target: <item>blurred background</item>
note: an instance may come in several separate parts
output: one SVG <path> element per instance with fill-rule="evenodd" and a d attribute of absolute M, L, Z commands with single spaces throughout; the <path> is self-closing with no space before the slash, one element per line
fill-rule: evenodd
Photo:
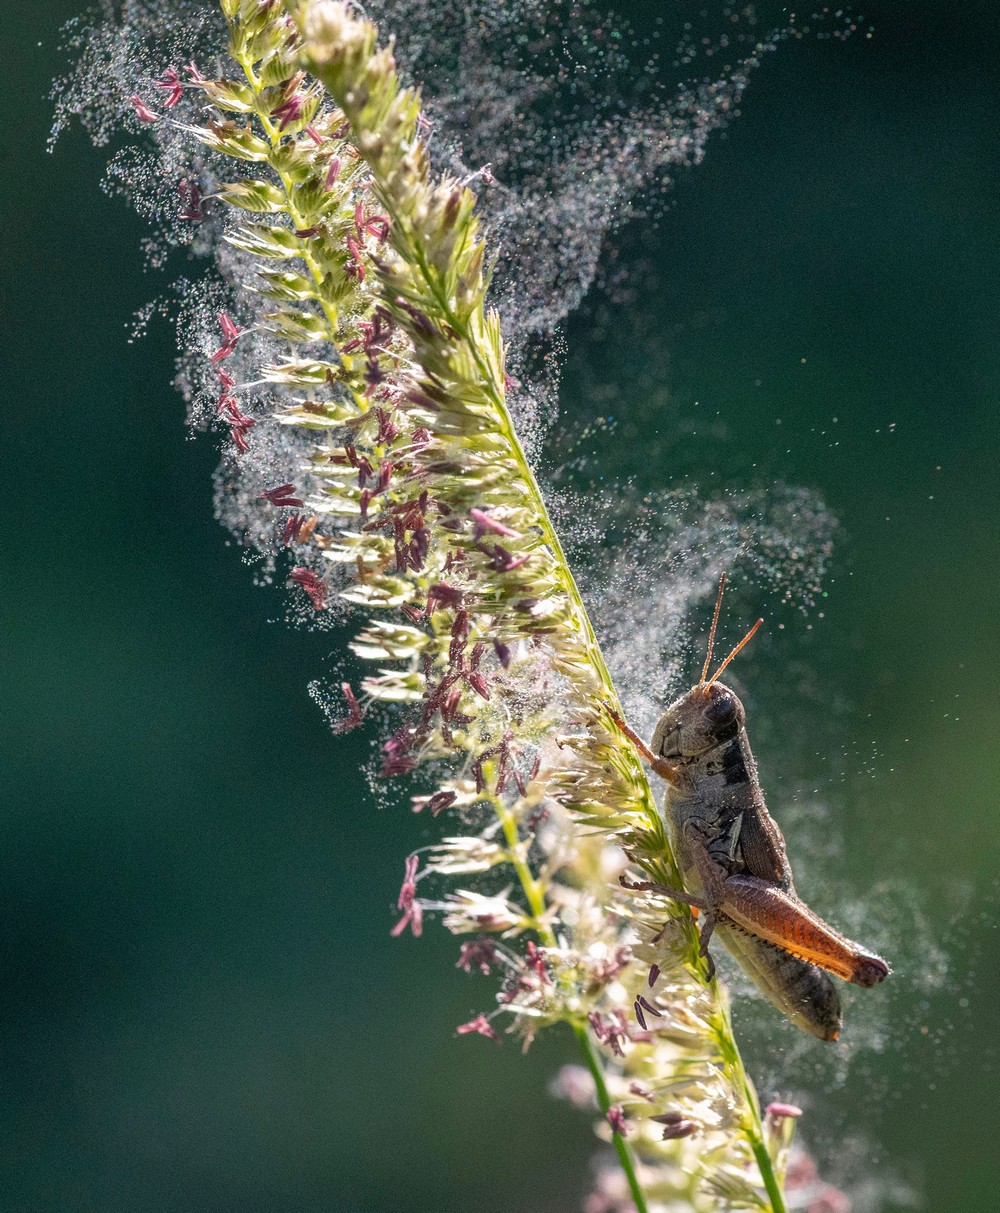
<path fill-rule="evenodd" d="M 98 188 L 106 159 L 75 129 L 47 156 L 50 81 L 66 66 L 57 31 L 80 10 L 75 0 L 41 0 L 6 10 L 2 25 L 5 402 L 0 898 L 0 1213 L 260 1213 L 577 1210 L 589 1185 L 594 1146 L 587 1118 L 547 1097 L 547 1083 L 573 1052 L 567 1039 L 543 1037 L 528 1055 L 453 1030 L 493 1000 L 492 982 L 454 970 L 455 942 L 435 928 L 419 940 L 388 937 L 405 854 L 435 833 L 402 803 L 375 810 L 363 771 L 372 735 L 333 736 L 305 690 L 346 638 L 286 627 L 281 588 L 259 588 L 211 511 L 216 439 L 190 436 L 173 387 L 173 331 L 161 322 L 139 343 L 127 339 L 134 312 L 165 287 L 142 269 L 143 221 Z M 996 395 L 1000 374 L 999 22 L 992 4 L 880 3 L 862 9 L 874 37 L 789 43 L 755 73 L 741 113 L 697 169 L 681 174 L 661 219 L 624 228 L 613 249 L 621 290 L 595 289 L 566 325 L 558 449 L 587 452 L 589 472 L 650 491 L 690 479 L 751 486 L 778 480 L 816 489 L 840 523 L 821 612 L 780 614 L 745 588 L 739 610 L 767 613 L 769 637 L 742 668 L 767 797 L 821 911 L 880 942 L 897 966 L 887 986 L 849 1001 L 855 1040 L 832 1052 L 800 1039 L 765 1006 L 738 996 L 735 1019 L 762 1093 L 804 1103 L 803 1135 L 828 1177 L 853 1192 L 856 1209 L 988 1210 L 997 1207 L 997 1076 L 998 636 Z M 619 6 L 640 33 L 662 6 Z"/>

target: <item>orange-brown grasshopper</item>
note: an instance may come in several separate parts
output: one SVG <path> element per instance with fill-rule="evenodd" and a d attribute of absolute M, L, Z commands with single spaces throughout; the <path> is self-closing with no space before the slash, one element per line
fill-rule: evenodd
<path fill-rule="evenodd" d="M 611 708 L 607 709 L 620 730 L 634 743 L 645 761 L 667 784 L 663 813 L 685 888 L 670 889 L 653 882 L 621 881 L 626 888 L 658 892 L 696 908 L 702 917 L 700 953 L 709 961 L 709 980 L 715 971 L 707 945 L 716 933 L 764 995 L 798 1027 L 824 1040 L 836 1040 L 841 1027 L 840 997 L 827 972 L 866 988 L 881 982 L 891 971 L 884 960 L 835 931 L 796 896 L 783 835 L 766 808 L 745 726 L 745 709 L 736 694 L 717 679 L 764 622 L 760 618 L 709 679 L 708 675 L 725 582 L 723 573 L 710 632 L 707 655 L 700 681 L 668 707 L 656 726 L 650 747 Z"/>

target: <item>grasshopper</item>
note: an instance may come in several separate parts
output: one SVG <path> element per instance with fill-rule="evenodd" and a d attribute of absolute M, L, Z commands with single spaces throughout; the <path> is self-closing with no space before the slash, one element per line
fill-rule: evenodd
<path fill-rule="evenodd" d="M 867 988 L 881 982 L 891 970 L 885 961 L 837 932 L 797 898 L 782 832 L 766 808 L 745 726 L 745 709 L 736 694 L 717 679 L 764 622 L 759 619 L 709 679 L 709 671 L 725 583 L 722 575 L 710 632 L 708 650 L 700 681 L 668 707 L 656 727 L 649 747 L 610 706 L 607 710 L 619 729 L 631 740 L 649 766 L 668 784 L 662 808 L 685 888 L 672 890 L 656 883 L 622 881 L 626 888 L 655 891 L 692 906 L 701 917 L 700 953 L 708 963 L 708 981 L 715 973 L 708 945 L 715 933 L 770 1002 L 801 1029 L 823 1040 L 836 1040 L 841 1027 L 840 995 L 827 973 Z"/>

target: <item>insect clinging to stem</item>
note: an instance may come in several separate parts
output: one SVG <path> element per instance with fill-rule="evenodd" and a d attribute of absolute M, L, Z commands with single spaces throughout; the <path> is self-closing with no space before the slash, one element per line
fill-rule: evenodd
<path fill-rule="evenodd" d="M 746 713 L 738 696 L 718 678 L 764 622 L 759 618 L 709 678 L 709 672 L 726 577 L 722 574 L 710 631 L 707 655 L 699 682 L 667 708 L 656 727 L 649 747 L 611 707 L 607 712 L 649 765 L 668 784 L 662 807 L 684 889 L 671 889 L 652 881 L 621 881 L 629 889 L 654 891 L 694 907 L 701 917 L 700 952 L 708 961 L 710 981 L 715 969 L 707 946 L 717 935 L 770 1002 L 800 1028 L 824 1040 L 836 1040 L 841 1027 L 840 995 L 827 973 L 864 987 L 875 986 L 891 972 L 886 961 L 837 932 L 798 898 L 782 832 L 767 810 L 746 731 Z"/>

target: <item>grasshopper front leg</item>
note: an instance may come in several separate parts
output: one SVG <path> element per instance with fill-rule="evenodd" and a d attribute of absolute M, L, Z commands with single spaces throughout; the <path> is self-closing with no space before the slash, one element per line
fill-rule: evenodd
<path fill-rule="evenodd" d="M 673 783 L 677 776 L 677 769 L 675 765 L 670 763 L 653 753 L 642 737 L 631 728 L 616 709 L 610 703 L 603 703 L 604 710 L 617 727 L 633 744 L 643 760 L 647 763 L 654 772 L 668 783 Z"/>

